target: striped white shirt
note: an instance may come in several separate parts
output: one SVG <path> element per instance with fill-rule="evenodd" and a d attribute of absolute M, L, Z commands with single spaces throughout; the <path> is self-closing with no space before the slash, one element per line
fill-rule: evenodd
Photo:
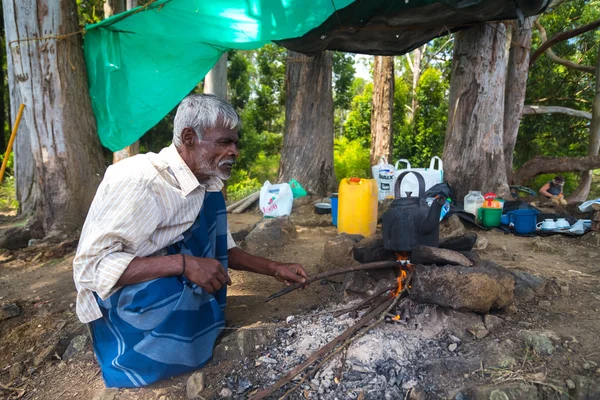
<path fill-rule="evenodd" d="M 203 203 L 205 192 L 220 191 L 224 185 L 219 178 L 212 178 L 207 184 L 200 184 L 172 144 L 160 152 L 134 156 L 109 167 L 96 193 L 83 227 L 76 255 L 73 263 L 75 284 L 78 292 L 76 306 L 76 311 L 80 320 L 85 323 L 101 318 L 102 315 L 93 293 L 97 293 L 100 298 L 106 299 L 120 288 L 114 286 L 133 258 L 161 254 L 166 254 L 165 248 L 183 238 L 183 232 L 190 228 L 200 212 Z M 228 230 L 228 249 L 236 246 Z"/>

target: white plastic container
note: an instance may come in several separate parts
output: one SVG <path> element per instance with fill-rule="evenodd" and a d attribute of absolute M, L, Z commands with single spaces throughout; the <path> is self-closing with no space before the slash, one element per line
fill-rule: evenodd
<path fill-rule="evenodd" d="M 478 214 L 478 209 L 482 206 L 485 200 L 483 196 L 480 191 L 471 191 L 464 197 L 464 211 L 473 214 L 476 218 Z"/>

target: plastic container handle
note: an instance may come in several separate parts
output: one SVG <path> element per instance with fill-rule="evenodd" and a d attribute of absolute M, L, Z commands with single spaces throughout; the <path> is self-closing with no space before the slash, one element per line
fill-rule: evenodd
<path fill-rule="evenodd" d="M 440 157 L 435 156 L 431 158 L 429 169 L 436 170 L 443 170 L 443 162 Z M 439 168 L 436 168 L 436 160 L 437 162 L 437 167 Z"/>
<path fill-rule="evenodd" d="M 411 169 L 411 165 L 409 161 L 406 159 L 400 159 L 396 162 L 395 167 L 395 169 L 398 170 L 399 168 L 399 163 L 403 162 L 404 163 L 406 164 L 406 169 L 409 170 Z"/>

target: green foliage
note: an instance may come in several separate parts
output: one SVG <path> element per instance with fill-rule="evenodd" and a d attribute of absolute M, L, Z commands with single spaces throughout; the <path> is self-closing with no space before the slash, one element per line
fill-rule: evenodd
<path fill-rule="evenodd" d="M 363 148 L 370 148 L 370 126 L 372 107 L 372 101 L 373 83 L 366 83 L 363 92 L 355 95 L 351 102 L 349 114 L 344 125 L 345 137 L 351 141 L 358 141 Z"/>
<path fill-rule="evenodd" d="M 237 111 L 242 110 L 246 105 L 249 100 L 251 92 L 250 77 L 250 73 L 252 66 L 250 62 L 243 52 L 232 50 L 228 54 L 228 69 L 227 74 L 229 90 L 230 102 Z"/>
<path fill-rule="evenodd" d="M 18 201 L 16 199 L 16 192 L 14 176 L 11 175 L 13 174 L 14 158 L 13 153 L 11 153 L 7 164 L 7 168 L 5 172 L 3 180 L 0 184 L 0 212 L 12 211 L 18 209 L 19 205 Z M 0 157 L 0 164 L 2 163 L 4 158 L 4 153 Z"/>
<path fill-rule="evenodd" d="M 355 71 L 354 62 L 354 56 L 351 54 L 339 52 L 333 52 L 333 63 L 332 67 L 333 71 L 334 99 L 334 108 L 339 109 L 346 110 L 350 108 L 352 97 L 352 91 L 350 90 L 353 83 Z"/>
<path fill-rule="evenodd" d="M 346 137 L 336 138 L 334 144 L 334 164 L 336 179 L 339 181 L 344 178 L 351 177 L 370 178 L 370 147 L 364 147 L 359 139 L 350 140 Z"/>
<path fill-rule="evenodd" d="M 527 116 L 522 119 L 515 151 L 515 167 L 518 167 L 535 155 L 559 156 L 580 156 L 586 154 L 589 141 L 589 121 L 557 114 L 553 115 Z M 526 97 L 526 104 L 562 106 L 589 112 L 594 93 L 594 75 L 565 67 L 553 62 L 543 54 L 530 69 Z M 548 37 L 558 33 L 578 27 L 600 18 L 600 0 L 575 0 L 563 3 L 555 9 L 545 13 L 540 18 L 540 23 L 546 29 Z M 552 48 L 555 53 L 562 58 L 584 65 L 596 65 L 597 47 L 600 40 L 600 31 L 596 30 L 556 44 Z M 534 30 L 532 49 L 540 45 L 541 39 L 538 32 Z"/>
<path fill-rule="evenodd" d="M 103 19 L 104 13 L 103 8 L 104 0 L 76 0 L 79 18 L 79 24 L 82 26 L 99 22 Z"/>
<path fill-rule="evenodd" d="M 231 177 L 227 185 L 227 193 L 228 201 L 234 202 L 243 198 L 255 192 L 261 188 L 262 184 L 258 179 L 249 177 L 249 172 L 243 169 L 234 169 Z"/>
<path fill-rule="evenodd" d="M 416 92 L 419 105 L 415 118 L 415 123 L 416 133 L 414 143 L 414 154 L 411 161 L 420 166 L 424 166 L 428 165 L 430 159 L 434 156 L 441 156 L 443 149 L 445 136 L 448 111 L 448 92 L 449 82 L 444 80 L 441 71 L 433 68 L 429 68 L 422 73 Z"/>
<path fill-rule="evenodd" d="M 9 176 L 5 175 L 4 179 L 0 184 L 0 212 L 4 212 L 18 210 L 19 204 L 16 198 L 16 194 L 15 181 L 13 176 Z"/>

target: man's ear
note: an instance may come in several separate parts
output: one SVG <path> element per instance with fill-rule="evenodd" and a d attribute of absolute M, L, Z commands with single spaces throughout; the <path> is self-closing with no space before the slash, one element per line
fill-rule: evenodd
<path fill-rule="evenodd" d="M 198 139 L 197 135 L 193 129 L 189 127 L 185 127 L 182 131 L 181 136 L 181 140 L 183 145 L 187 147 L 194 147 Z"/>

